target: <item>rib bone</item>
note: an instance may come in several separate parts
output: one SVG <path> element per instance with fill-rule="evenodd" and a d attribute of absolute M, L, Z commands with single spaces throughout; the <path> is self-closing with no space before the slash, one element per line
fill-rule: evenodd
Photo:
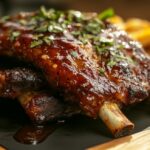
<path fill-rule="evenodd" d="M 123 136 L 130 133 L 134 127 L 134 124 L 129 120 L 126 117 L 121 111 L 117 104 L 110 102 L 105 102 L 100 109 L 99 114 L 100 117 L 107 126 L 114 136 L 117 137 Z"/>

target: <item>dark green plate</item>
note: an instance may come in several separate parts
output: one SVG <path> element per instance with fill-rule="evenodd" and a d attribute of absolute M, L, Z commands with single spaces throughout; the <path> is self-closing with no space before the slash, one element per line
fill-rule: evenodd
<path fill-rule="evenodd" d="M 24 125 L 30 122 L 22 110 L 20 106 L 16 102 L 12 100 L 0 99 L 0 144 L 3 145 L 9 149 L 7 150 L 83 150 L 89 147 L 112 140 L 113 138 L 100 120 L 92 120 L 86 117 L 82 116 L 76 116 L 66 121 L 67 122 L 58 128 L 51 134 L 48 137 L 45 141 L 37 145 L 28 145 L 22 144 L 16 141 L 13 137 L 16 132 L 20 128 Z M 150 125 L 150 105 L 147 103 L 142 103 L 130 108 L 125 112 L 129 119 L 133 121 L 135 124 L 135 129 L 132 133 L 140 131 L 144 129 Z"/>

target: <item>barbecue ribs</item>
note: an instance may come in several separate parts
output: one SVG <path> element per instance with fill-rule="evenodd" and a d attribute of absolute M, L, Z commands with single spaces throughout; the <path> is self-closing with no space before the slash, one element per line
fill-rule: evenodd
<path fill-rule="evenodd" d="M 42 77 L 42 76 L 33 71 L 29 69 L 23 68 L 17 68 L 13 69 L 0 69 L 0 97 L 9 98 L 13 99 L 18 97 L 22 94 L 28 91 L 34 90 L 38 90 L 43 88 L 46 84 L 45 80 Z"/>
<path fill-rule="evenodd" d="M 112 109 L 118 109 L 118 114 L 121 118 L 121 113 L 118 108 L 118 107 L 142 101 L 148 97 L 150 92 L 150 58 L 144 51 L 141 45 L 137 42 L 131 39 L 124 31 L 120 30 L 105 20 L 101 19 L 101 15 L 94 13 L 82 13 L 78 11 L 69 11 L 65 12 L 53 10 L 54 9 L 46 10 L 42 7 L 39 11 L 31 13 L 21 13 L 15 16 L 9 17 L 3 17 L 0 22 L 0 55 L 14 56 L 33 64 L 42 70 L 51 88 L 58 92 L 59 95 L 63 96 L 64 100 L 73 102 L 78 104 L 85 113 L 85 114 L 94 118 L 100 116 L 109 128 L 113 128 L 110 124 L 116 125 L 110 121 L 104 116 L 108 115 L 104 110 L 109 108 L 113 105 Z M 123 116 L 122 122 L 124 119 L 126 123 L 125 132 L 128 128 L 133 128 L 133 125 Z M 119 135 L 120 129 L 111 129 L 114 134 Z"/>
<path fill-rule="evenodd" d="M 39 124 L 43 124 L 47 122 L 48 121 L 53 121 L 58 119 L 67 118 L 80 113 L 81 111 L 78 106 L 68 103 L 66 103 L 53 96 L 49 88 L 49 92 L 46 91 L 46 89 L 48 90 L 46 82 L 41 75 L 36 72 L 26 68 L 16 68 L 14 69 L 1 69 L 0 72 L 0 97 L 6 98 L 17 99 L 20 103 L 28 116 L 34 123 Z M 45 91 L 42 91 L 43 87 Z"/>

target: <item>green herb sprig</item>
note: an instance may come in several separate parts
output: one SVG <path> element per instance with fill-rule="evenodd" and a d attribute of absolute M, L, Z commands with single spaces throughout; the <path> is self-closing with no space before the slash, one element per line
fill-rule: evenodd
<path fill-rule="evenodd" d="M 98 15 L 99 19 L 101 20 L 105 20 L 109 18 L 114 16 L 115 14 L 114 10 L 111 8 L 104 10 L 103 12 Z"/>
<path fill-rule="evenodd" d="M 13 31 L 10 36 L 10 40 L 12 41 L 16 40 L 17 37 L 20 36 L 21 33 L 18 31 Z"/>

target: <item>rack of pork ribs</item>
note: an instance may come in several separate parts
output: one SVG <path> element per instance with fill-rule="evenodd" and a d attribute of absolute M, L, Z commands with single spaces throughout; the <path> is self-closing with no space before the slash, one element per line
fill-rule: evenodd
<path fill-rule="evenodd" d="M 7 62 L 11 58 L 17 58 L 18 62 L 23 61 L 30 65 L 35 67 L 36 69 L 20 67 L 15 67 L 7 69 L 3 64 L 0 71 L 0 96 L 15 99 L 19 101 L 26 113 L 33 122 L 39 123 L 43 123 L 63 117 L 71 117 L 72 115 L 81 113 L 95 119 L 100 117 L 115 137 L 126 135 L 134 128 L 134 124 L 121 112 L 122 107 L 128 107 L 132 104 L 140 102 L 147 99 L 150 93 L 150 57 L 143 49 L 140 43 L 131 39 L 126 33 L 108 22 L 105 17 L 96 13 L 82 13 L 78 11 L 59 11 L 52 9 L 48 10 L 42 8 L 36 12 L 28 13 L 20 13 L 15 16 L 6 16 L 0 19 L 0 52 L 1 58 L 8 56 Z"/>

